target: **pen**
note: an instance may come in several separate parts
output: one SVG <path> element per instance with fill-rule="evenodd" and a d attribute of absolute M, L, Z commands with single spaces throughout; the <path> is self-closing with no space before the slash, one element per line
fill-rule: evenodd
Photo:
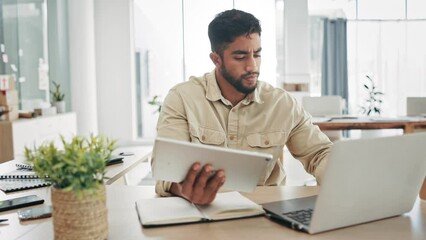
<path fill-rule="evenodd" d="M 135 155 L 131 152 L 121 152 L 117 155 L 124 156 L 130 156 Z"/>
<path fill-rule="evenodd" d="M 3 222 L 5 222 L 9 220 L 7 219 L 0 219 L 0 223 Z"/>

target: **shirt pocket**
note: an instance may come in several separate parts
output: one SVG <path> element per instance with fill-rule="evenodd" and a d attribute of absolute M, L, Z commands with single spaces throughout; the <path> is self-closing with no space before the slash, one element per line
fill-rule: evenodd
<path fill-rule="evenodd" d="M 279 131 L 275 132 L 261 133 L 256 133 L 248 135 L 247 138 L 247 142 L 250 147 L 255 148 L 261 148 L 261 149 L 277 147 L 278 146 L 284 146 L 286 139 L 286 135 L 284 131 Z"/>
<path fill-rule="evenodd" d="M 275 131 L 277 132 L 257 133 L 250 134 L 246 137 L 248 146 L 253 150 L 260 152 L 272 154 L 274 161 L 269 161 L 265 174 L 263 178 L 259 180 L 259 184 L 262 185 L 267 181 L 276 165 L 280 166 L 281 164 L 277 162 L 281 156 L 283 152 L 283 148 L 285 144 L 286 140 L 286 132 L 282 131 Z"/>
<path fill-rule="evenodd" d="M 191 125 L 190 126 L 191 141 L 194 142 L 198 142 L 204 144 L 211 145 L 224 146 L 225 140 L 225 136 L 227 136 L 223 132 L 203 127 L 199 127 Z"/>

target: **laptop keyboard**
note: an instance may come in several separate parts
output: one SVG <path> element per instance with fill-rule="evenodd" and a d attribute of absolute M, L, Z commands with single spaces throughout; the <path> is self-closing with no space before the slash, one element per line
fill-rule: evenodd
<path fill-rule="evenodd" d="M 311 219 L 313 211 L 313 209 L 303 209 L 305 210 L 300 210 L 292 212 L 287 213 L 283 213 L 283 215 L 291 219 L 304 225 L 309 226 Z"/>

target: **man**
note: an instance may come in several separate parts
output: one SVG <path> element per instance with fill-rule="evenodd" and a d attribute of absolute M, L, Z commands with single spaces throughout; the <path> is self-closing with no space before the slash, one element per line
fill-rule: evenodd
<path fill-rule="evenodd" d="M 191 77 L 188 81 L 177 85 L 171 89 L 164 101 L 157 125 L 157 136 L 211 145 L 270 153 L 274 155 L 274 159 L 257 185 L 281 185 L 285 179 L 285 175 L 282 165 L 282 155 L 285 144 L 293 156 L 300 160 L 307 171 L 317 177 L 320 183 L 326 158 L 332 144 L 324 134 L 316 126 L 312 125 L 310 116 L 302 108 L 286 91 L 274 87 L 264 82 L 258 81 L 259 71 L 261 60 L 261 28 L 258 20 L 251 14 L 234 9 L 219 13 L 209 25 L 208 34 L 210 39 L 212 52 L 210 57 L 215 66 L 215 70 L 200 77 Z M 174 183 L 158 181 L 156 185 L 156 193 L 162 196 L 176 195 L 198 204 L 210 204 L 214 199 L 217 192 L 226 180 L 225 174 L 232 174 L 216 169 L 209 164 L 202 166 L 198 163 L 194 163 L 185 180 L 180 183 Z"/>

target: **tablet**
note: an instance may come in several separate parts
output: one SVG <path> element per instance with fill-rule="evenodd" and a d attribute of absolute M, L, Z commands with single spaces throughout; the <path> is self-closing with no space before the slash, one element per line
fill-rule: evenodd
<path fill-rule="evenodd" d="M 188 171 L 194 162 L 200 162 L 202 165 L 210 163 L 215 170 L 223 169 L 225 172 L 226 180 L 222 188 L 224 189 L 248 192 L 253 192 L 259 180 L 265 172 L 268 163 L 272 162 L 273 156 L 270 154 L 221 147 L 180 141 L 163 138 L 156 138 L 153 151 L 153 155 L 154 161 L 152 167 L 153 178 L 157 180 L 161 180 L 173 182 L 180 182 L 184 180 Z"/>

